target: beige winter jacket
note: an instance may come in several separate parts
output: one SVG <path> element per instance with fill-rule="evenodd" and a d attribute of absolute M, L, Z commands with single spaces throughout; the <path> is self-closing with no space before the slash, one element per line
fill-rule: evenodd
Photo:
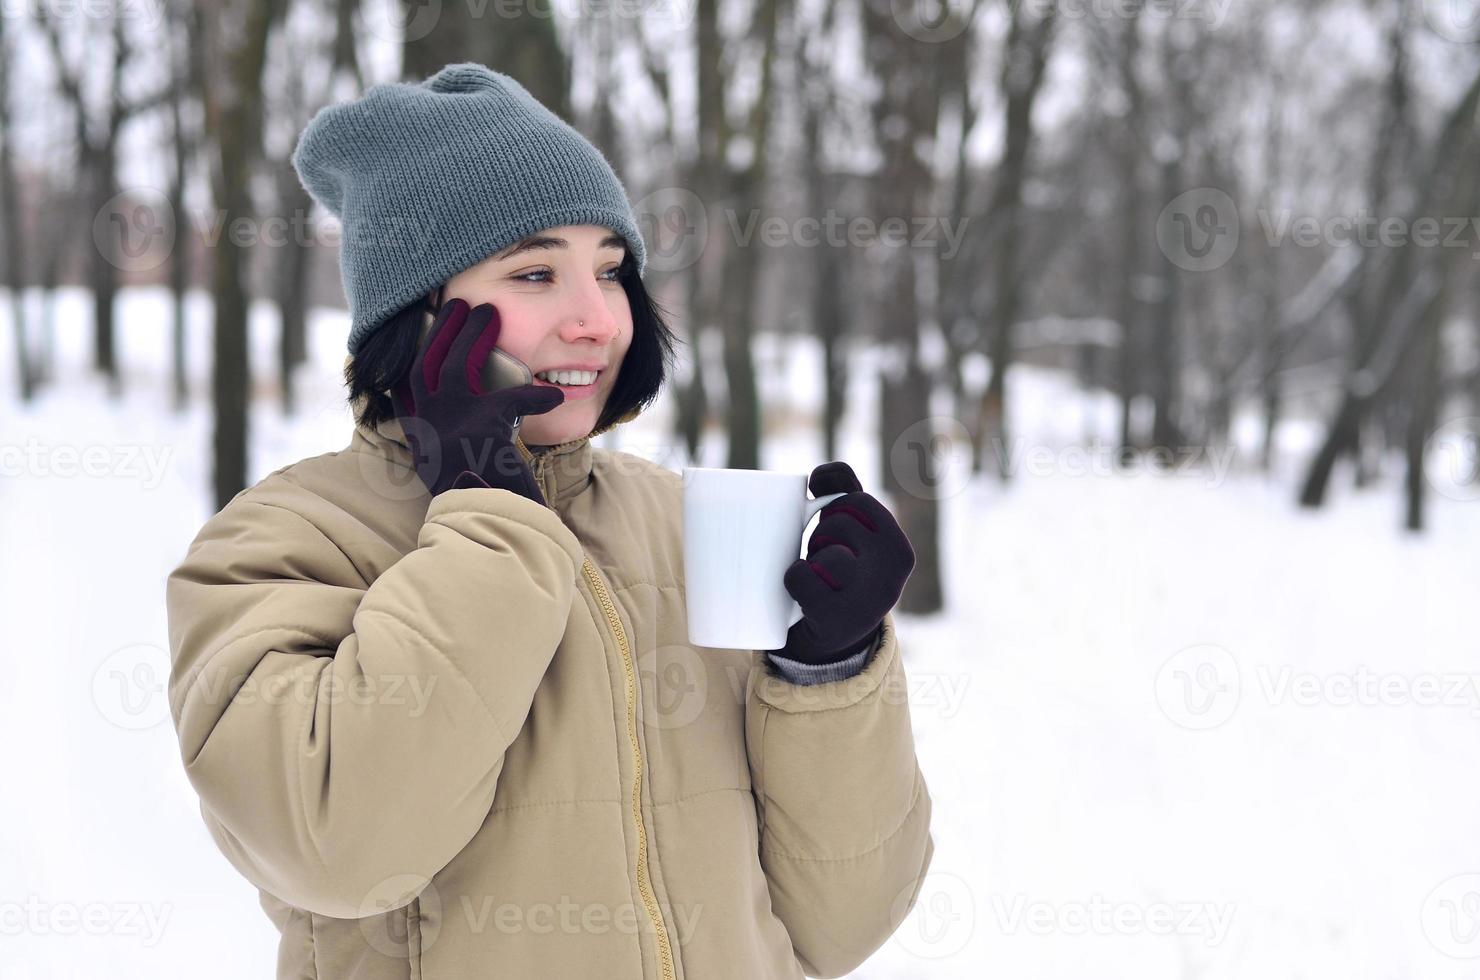
<path fill-rule="evenodd" d="M 549 506 L 501 489 L 458 489 L 431 498 L 416 478 L 398 422 L 356 428 L 348 448 L 287 465 L 241 493 L 205 524 L 166 583 L 172 667 L 168 695 L 184 763 L 211 835 L 229 862 L 261 891 L 261 904 L 281 932 L 278 978 L 338 980 L 517 978 L 689 980 L 837 977 L 850 972 L 886 941 L 913 905 L 933 853 L 930 799 L 915 757 L 902 660 L 891 615 L 863 672 L 847 680 L 801 686 L 776 677 L 755 651 L 694 648 L 686 641 L 680 475 L 630 454 L 593 447 L 589 437 L 545 449 L 531 459 Z"/>

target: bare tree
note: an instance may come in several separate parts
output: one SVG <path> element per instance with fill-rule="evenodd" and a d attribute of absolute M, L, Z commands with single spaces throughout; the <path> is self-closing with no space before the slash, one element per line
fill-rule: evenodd
<path fill-rule="evenodd" d="M 1362 421 L 1391 386 L 1405 344 L 1427 306 L 1439 291 L 1439 281 L 1425 269 L 1415 275 L 1416 249 L 1411 240 L 1393 248 L 1368 248 L 1363 253 L 1365 287 L 1372 289 L 1361 308 L 1350 310 L 1356 322 L 1353 332 L 1354 355 L 1344 381 L 1338 405 L 1323 442 L 1312 461 L 1298 498 L 1302 507 L 1318 507 L 1323 502 L 1330 474 L 1339 455 L 1355 446 Z M 1476 75 L 1448 115 L 1430 150 L 1427 171 L 1414 183 L 1419 199 L 1409 213 L 1409 228 L 1418 216 L 1432 213 L 1455 166 L 1474 165 L 1456 152 L 1472 138 L 1476 107 L 1480 102 L 1480 74 Z M 1386 258 L 1380 275 L 1371 268 Z"/>
<path fill-rule="evenodd" d="M 815 25 L 804 24 L 799 6 L 795 11 L 797 79 L 798 97 L 802 107 L 803 161 L 809 213 L 817 217 L 836 203 L 841 183 L 828 166 L 822 131 L 836 118 L 836 85 L 828 69 L 832 46 L 837 43 L 833 23 L 836 6 L 828 2 L 820 5 L 820 22 Z M 846 410 L 847 360 L 845 347 L 847 311 L 843 287 L 844 252 L 832 243 L 824 243 L 816 252 L 816 264 L 811 270 L 811 324 L 822 348 L 824 404 L 821 423 L 825 459 L 838 458 L 838 427 Z"/>
<path fill-rule="evenodd" d="M 402 78 L 417 81 L 434 74 L 447 64 L 468 61 L 480 63 L 517 79 L 536 99 L 567 122 L 572 118 L 569 97 L 571 70 L 569 59 L 560 42 L 550 10 L 523 4 L 491 3 L 483 4 L 456 2 L 430 6 L 422 0 L 401 0 L 406 24 L 405 37 L 402 47 Z"/>
<path fill-rule="evenodd" d="M 940 510 L 934 491 L 941 485 L 932 433 L 921 430 L 931 415 L 929 378 L 920 360 L 920 327 L 923 317 L 918 300 L 915 248 L 886 242 L 875 249 L 879 255 L 881 345 L 879 456 L 883 466 L 882 486 L 892 499 L 902 527 L 916 547 L 917 564 L 899 603 L 902 610 L 913 613 L 936 612 L 944 606 L 937 548 Z M 939 61 L 921 55 L 921 41 L 905 33 L 886 0 L 864 0 L 864 36 L 869 61 L 883 85 L 874 108 L 874 131 L 882 160 L 874 188 L 874 205 L 880 217 L 929 214 L 934 196 L 934 178 L 929 161 L 916 151 L 917 144 L 937 132 L 941 90 Z M 895 454 L 895 446 L 904 446 L 903 462 Z"/>
<path fill-rule="evenodd" d="M 273 0 L 236 0 L 228 7 L 199 7 L 211 66 L 202 77 L 212 185 L 215 201 L 230 220 L 256 216 L 249 182 L 261 154 L 262 110 L 262 74 L 270 31 L 282 10 Z M 249 351 L 247 341 L 247 317 L 250 294 L 247 279 L 248 251 L 228 234 L 221 237 L 215 249 L 212 283 L 215 319 L 213 402 L 215 411 L 213 480 L 217 507 L 225 506 L 247 483 Z"/>
<path fill-rule="evenodd" d="M 186 363 L 187 294 L 190 283 L 193 240 L 189 233 L 188 223 L 180 220 L 185 213 L 185 195 L 190 172 L 205 137 L 200 126 L 187 123 L 187 110 L 198 109 L 203 72 L 202 28 L 199 22 L 199 9 L 188 0 L 170 0 L 169 19 L 177 28 L 166 33 L 165 49 L 169 62 L 171 88 L 169 102 L 171 129 L 171 149 L 174 166 L 167 193 L 172 214 L 176 216 L 176 242 L 170 256 L 169 280 L 172 297 L 171 351 L 173 408 L 176 413 L 185 412 L 189 397 Z"/>
<path fill-rule="evenodd" d="M 119 192 L 117 172 L 117 149 L 124 127 L 145 112 L 169 101 L 170 86 L 131 100 L 125 94 L 124 80 L 139 51 L 125 28 L 129 18 L 117 9 L 106 23 L 111 35 L 111 60 L 106 62 L 108 102 L 97 119 L 85 98 L 83 70 L 69 60 L 53 13 L 44 5 L 37 7 L 38 21 L 47 40 L 63 94 L 72 109 L 76 147 L 89 212 L 94 215 L 105 213 Z M 94 305 L 94 365 L 107 376 L 110 393 L 116 397 L 122 393 L 115 355 L 114 302 L 118 287 L 119 258 L 112 226 L 108 233 L 94 238 L 95 249 L 90 252 L 89 279 Z"/>
<path fill-rule="evenodd" d="M 22 257 L 22 225 L 17 192 L 17 176 L 12 148 L 14 139 L 10 102 L 11 40 L 5 31 L 7 17 L 0 16 L 0 248 L 5 252 L 4 276 L 10 295 L 20 396 L 23 402 L 29 403 L 34 395 L 36 383 L 29 342 L 24 298 L 25 272 Z"/>
<path fill-rule="evenodd" d="M 973 454 L 973 471 L 981 471 L 986 443 L 990 441 L 997 449 L 997 475 L 1004 481 L 1010 478 L 1009 432 L 1006 403 L 1006 377 L 1013 358 L 1014 324 L 1019 314 L 1023 276 L 1018 247 L 1023 187 L 1028 175 L 1028 159 L 1032 138 L 1032 110 L 1043 81 L 1058 9 L 1050 4 L 1041 19 L 1026 14 L 1024 5 L 1013 4 L 1009 6 L 1009 24 L 1000 79 L 1004 100 L 1005 147 L 985 220 L 994 247 L 991 274 L 994 282 L 991 324 L 989 332 L 990 376 L 979 406 L 978 441 Z"/>
<path fill-rule="evenodd" d="M 280 42 L 269 52 L 276 84 L 269 95 L 269 113 L 281 135 L 275 152 L 269 151 L 268 167 L 272 171 L 277 213 L 293 231 L 273 254 L 272 286 L 279 317 L 278 358 L 279 394 L 284 415 L 296 412 L 295 368 L 307 361 L 307 316 L 310 280 L 316 251 L 300 230 L 305 228 L 314 203 L 290 159 L 298 136 L 316 110 L 340 93 L 358 92 L 364 84 L 353 35 L 356 0 L 335 0 L 333 21 L 328 23 L 326 39 L 315 16 L 285 20 L 279 34 Z"/>

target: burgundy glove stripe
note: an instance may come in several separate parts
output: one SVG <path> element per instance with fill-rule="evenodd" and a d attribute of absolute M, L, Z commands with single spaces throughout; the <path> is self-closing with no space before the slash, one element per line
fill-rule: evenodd
<path fill-rule="evenodd" d="M 449 300 L 444 310 L 445 318 L 437 330 L 423 360 L 422 368 L 423 384 L 427 392 L 434 393 L 439 390 L 441 369 L 454 340 L 460 329 L 466 320 L 468 309 L 466 302 L 459 299 Z"/>
<path fill-rule="evenodd" d="M 501 329 L 501 320 L 495 307 L 491 318 L 476 339 L 465 364 L 465 369 L 468 387 L 475 394 L 483 394 L 480 373 L 480 368 L 496 345 Z"/>
<path fill-rule="evenodd" d="M 824 567 L 818 562 L 809 560 L 808 564 L 819 577 L 831 588 L 835 591 L 843 588 Z"/>
<path fill-rule="evenodd" d="M 857 550 L 846 542 L 838 538 L 813 532 L 814 533 L 809 541 L 809 558 L 818 550 L 832 544 L 840 545 L 848 549 L 851 554 L 857 557 Z"/>
<path fill-rule="evenodd" d="M 876 531 L 877 527 L 872 520 L 856 507 L 841 500 L 824 508 L 824 513 L 828 515 L 845 513 L 854 517 L 864 525 L 869 531 Z"/>

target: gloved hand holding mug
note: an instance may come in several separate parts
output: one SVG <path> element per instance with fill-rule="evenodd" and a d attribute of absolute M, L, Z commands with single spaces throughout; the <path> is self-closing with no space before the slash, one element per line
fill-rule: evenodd
<path fill-rule="evenodd" d="M 806 558 L 798 558 L 785 572 L 784 587 L 801 608 L 804 616 L 790 628 L 786 644 L 776 655 L 810 664 L 835 663 L 855 654 L 878 635 L 884 616 L 894 607 L 915 564 L 915 553 L 904 532 L 886 506 L 864 490 L 848 463 L 834 460 L 814 468 L 808 484 L 814 498 L 841 491 L 846 493 L 824 507 L 808 543 Z"/>

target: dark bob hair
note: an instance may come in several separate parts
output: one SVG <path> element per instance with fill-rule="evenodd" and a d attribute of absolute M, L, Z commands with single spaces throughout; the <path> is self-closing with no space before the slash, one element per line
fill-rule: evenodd
<path fill-rule="evenodd" d="M 633 335 L 614 386 L 592 431 L 598 434 L 620 421 L 630 412 L 646 409 L 657 397 L 673 369 L 676 344 L 681 343 L 667 323 L 668 315 L 647 292 L 630 249 L 617 270 L 617 280 L 622 286 L 632 311 Z M 436 314 L 441 303 L 422 297 L 392 315 L 368 336 L 343 370 L 351 407 L 363 396 L 366 400 L 356 422 L 372 429 L 397 414 L 388 393 L 406 377 L 416 356 L 422 318 L 427 309 Z"/>

